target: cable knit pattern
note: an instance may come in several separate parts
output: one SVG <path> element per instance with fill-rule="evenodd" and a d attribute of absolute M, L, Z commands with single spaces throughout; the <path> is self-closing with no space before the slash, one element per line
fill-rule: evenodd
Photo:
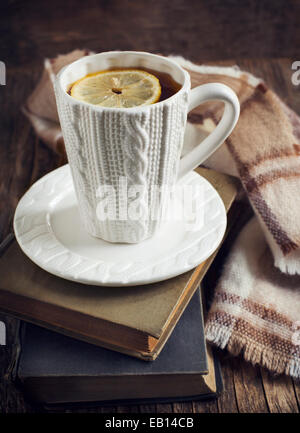
<path fill-rule="evenodd" d="M 178 165 L 183 144 L 184 128 L 187 115 L 187 93 L 183 93 L 176 98 L 171 98 L 159 104 L 155 104 L 133 110 L 102 109 L 73 101 L 56 85 L 56 94 L 61 125 L 79 206 L 81 218 L 87 231 L 92 235 L 113 242 L 135 243 L 152 236 L 161 223 L 151 217 L 151 211 L 155 203 L 151 186 L 174 185 L 177 179 Z M 143 216 L 137 220 L 119 217 L 128 208 L 120 189 L 120 178 L 126 178 L 128 189 L 135 184 L 140 188 L 138 197 L 128 198 L 127 203 L 134 206 Z M 114 199 L 115 219 L 98 219 L 97 214 L 97 206 L 105 206 L 103 185 L 110 185 L 115 191 Z"/>
<path fill-rule="evenodd" d="M 88 166 L 89 166 L 83 141 L 81 140 L 82 132 L 82 125 L 77 123 L 78 117 L 78 107 L 74 107 L 70 120 L 73 128 L 69 129 L 72 135 L 72 147 L 73 173 L 74 173 L 73 177 L 76 181 L 77 187 L 80 192 L 80 210 L 83 217 L 83 221 L 88 231 L 92 233 L 94 232 L 93 224 L 92 223 L 94 214 L 93 207 L 91 203 L 92 199 L 92 186 L 88 178 Z"/>
<path fill-rule="evenodd" d="M 134 115 L 124 116 L 125 126 L 127 133 L 125 137 L 124 146 L 126 157 L 124 161 L 124 166 L 126 177 L 127 175 L 128 186 L 139 185 L 141 189 L 139 195 L 139 206 L 142 218 L 137 221 L 132 221 L 130 233 L 129 237 L 137 242 L 148 237 L 148 226 L 146 218 L 148 212 L 147 187 L 147 179 L 146 179 L 148 163 L 147 156 L 147 151 L 149 143 L 149 136 L 146 127 L 148 126 L 149 116 L 149 112 Z"/>

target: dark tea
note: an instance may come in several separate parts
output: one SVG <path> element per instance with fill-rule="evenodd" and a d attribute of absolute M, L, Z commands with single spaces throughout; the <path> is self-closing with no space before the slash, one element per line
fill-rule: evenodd
<path fill-rule="evenodd" d="M 182 86 L 174 80 L 172 76 L 170 74 L 146 68 L 126 68 L 129 69 L 133 69 L 142 70 L 147 72 L 157 77 L 160 83 L 161 87 L 161 94 L 160 99 L 156 102 L 160 102 L 167 99 L 172 96 L 180 90 Z"/>

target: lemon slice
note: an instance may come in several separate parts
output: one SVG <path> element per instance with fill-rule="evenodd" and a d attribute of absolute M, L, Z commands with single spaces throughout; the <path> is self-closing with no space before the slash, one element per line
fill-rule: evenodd
<path fill-rule="evenodd" d="M 70 95 L 76 99 L 82 101 L 99 106 L 117 108 L 129 108 L 139 106 L 149 105 L 155 103 L 160 99 L 161 91 L 160 83 L 157 77 L 143 70 L 127 69 L 122 70 L 110 71 L 103 71 L 93 74 L 88 75 L 74 83 L 70 90 Z"/>

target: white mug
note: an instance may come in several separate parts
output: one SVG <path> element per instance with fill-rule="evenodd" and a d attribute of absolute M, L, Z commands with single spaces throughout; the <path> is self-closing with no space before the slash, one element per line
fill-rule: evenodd
<path fill-rule="evenodd" d="M 204 84 L 191 90 L 190 75 L 171 59 L 144 52 L 123 52 L 111 51 L 84 57 L 67 66 L 58 74 L 55 84 L 55 91 L 60 121 L 78 202 L 81 219 L 87 231 L 92 235 L 111 242 L 137 243 L 153 235 L 161 224 L 161 218 L 150 218 L 149 209 L 157 205 L 162 209 L 164 199 L 162 194 L 158 203 L 151 193 L 154 185 L 158 187 L 174 186 L 180 178 L 203 162 L 221 145 L 231 132 L 239 118 L 239 103 L 236 94 L 228 87 L 219 83 Z M 67 93 L 70 85 L 87 74 L 120 67 L 134 67 L 150 69 L 169 74 L 181 87 L 179 91 L 169 98 L 155 104 L 130 108 L 108 108 L 94 105 L 76 100 Z M 180 159 L 188 111 L 209 100 L 222 100 L 225 105 L 223 116 L 216 129 L 195 148 Z M 124 199 L 124 191 L 128 192 L 132 186 L 139 186 L 137 195 L 129 197 L 129 202 L 134 201 L 139 217 L 131 218 L 127 211 L 128 201 Z M 109 206 L 111 211 L 105 214 Z"/>

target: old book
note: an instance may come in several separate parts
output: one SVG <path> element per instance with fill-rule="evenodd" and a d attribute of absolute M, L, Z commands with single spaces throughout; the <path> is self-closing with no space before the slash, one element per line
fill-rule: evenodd
<path fill-rule="evenodd" d="M 10 245 L 5 245 L 0 261 L 0 309 L 19 318 L 85 341 L 147 360 L 154 360 L 160 352 L 203 277 L 213 259 L 214 255 L 194 269 L 169 280 L 144 286 L 120 288 L 90 286 L 61 279 L 46 272 L 37 266 L 23 254 L 14 240 Z M 238 183 L 234 178 L 209 170 L 200 168 L 199 172 L 213 184 L 223 199 L 226 209 L 229 209 L 237 193 Z"/>
<path fill-rule="evenodd" d="M 159 358 L 154 363 L 146 363 L 141 360 L 82 342 L 24 322 L 21 328 L 21 348 L 17 371 L 17 380 L 30 399 L 50 405 L 62 403 L 108 402 L 145 403 L 151 401 L 168 401 L 205 398 L 216 396 L 221 389 L 221 382 L 219 370 L 215 368 L 215 364 L 210 347 L 206 350 L 202 318 L 202 308 L 199 289 L 194 295 L 173 332 Z"/>

